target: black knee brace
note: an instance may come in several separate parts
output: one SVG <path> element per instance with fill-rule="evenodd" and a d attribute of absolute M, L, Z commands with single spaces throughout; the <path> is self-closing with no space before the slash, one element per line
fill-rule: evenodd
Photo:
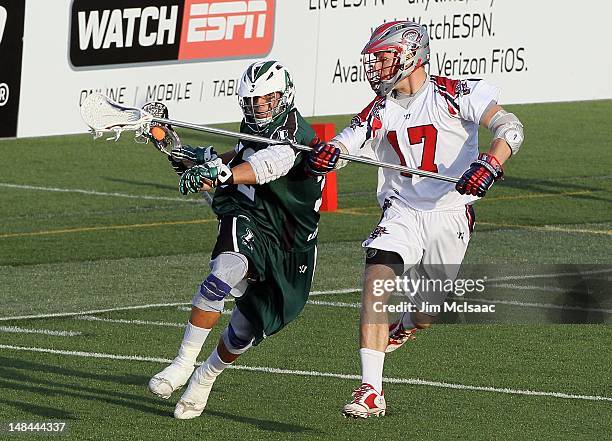
<path fill-rule="evenodd" d="M 382 250 L 374 248 L 366 248 L 366 257 L 365 261 L 366 265 L 370 265 L 377 264 L 385 265 L 391 268 L 398 276 L 404 274 L 404 263 L 402 257 L 398 253 L 390 251 Z"/>

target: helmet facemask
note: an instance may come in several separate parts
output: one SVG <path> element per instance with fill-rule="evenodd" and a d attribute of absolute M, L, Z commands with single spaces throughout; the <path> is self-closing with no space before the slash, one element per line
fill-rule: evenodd
<path fill-rule="evenodd" d="M 392 87 L 397 81 L 400 74 L 400 56 L 397 51 L 390 50 L 372 53 L 367 53 L 363 55 L 363 64 L 366 76 L 373 90 L 378 94 L 378 91 Z"/>
<path fill-rule="evenodd" d="M 260 96 L 248 97 L 240 98 L 240 102 L 246 123 L 250 125 L 258 131 L 262 130 L 279 116 L 287 110 L 287 104 L 286 99 L 280 91 L 279 91 Z"/>

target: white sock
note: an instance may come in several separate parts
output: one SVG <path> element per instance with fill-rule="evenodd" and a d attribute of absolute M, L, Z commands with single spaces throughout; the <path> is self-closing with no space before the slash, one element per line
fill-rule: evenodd
<path fill-rule="evenodd" d="M 182 366 L 191 367 L 194 365 L 204 343 L 211 330 L 211 329 L 200 328 L 188 322 L 185 328 L 184 336 L 177 356 L 174 360 L 174 362 Z"/>
<path fill-rule="evenodd" d="M 385 354 L 384 352 L 374 350 L 366 348 L 362 348 L 359 350 L 362 372 L 362 383 L 369 383 L 377 392 L 382 393 L 382 378 Z"/>
<path fill-rule="evenodd" d="M 214 380 L 224 370 L 231 365 L 231 363 L 227 363 L 222 360 L 221 359 L 216 348 L 215 348 L 206 361 L 198 368 L 197 373 L 198 377 L 209 380 Z"/>
<path fill-rule="evenodd" d="M 415 326 L 412 320 L 410 311 L 402 314 L 401 321 L 404 328 L 405 329 L 410 330 L 408 329 L 413 329 Z"/>

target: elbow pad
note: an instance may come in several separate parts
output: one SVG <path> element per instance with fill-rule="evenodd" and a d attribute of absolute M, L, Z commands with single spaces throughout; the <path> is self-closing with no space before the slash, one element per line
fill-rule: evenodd
<path fill-rule="evenodd" d="M 509 146 L 513 155 L 519 151 L 524 139 L 523 125 L 514 114 L 502 109 L 495 113 L 490 122 L 488 128 L 492 133 L 494 139 L 504 139 Z"/>
<path fill-rule="evenodd" d="M 264 184 L 287 174 L 294 164 L 297 155 L 293 148 L 288 145 L 270 145 L 269 147 L 258 151 L 249 156 L 246 160 L 251 166 L 255 174 L 257 184 Z"/>

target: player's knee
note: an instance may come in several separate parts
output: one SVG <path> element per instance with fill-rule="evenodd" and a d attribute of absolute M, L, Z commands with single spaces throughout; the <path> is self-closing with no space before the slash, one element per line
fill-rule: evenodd
<path fill-rule="evenodd" d="M 229 352 L 235 355 L 239 355 L 245 352 L 251 347 L 254 340 L 254 334 L 253 329 L 250 323 L 242 313 L 235 307 L 232 313 L 229 324 L 222 334 L 223 343 L 228 351 Z"/>
<path fill-rule="evenodd" d="M 246 277 L 248 269 L 248 259 L 243 254 L 232 252 L 223 252 L 211 260 L 210 266 L 211 272 L 214 276 L 223 281 L 232 288 L 233 288 Z"/>
<path fill-rule="evenodd" d="M 247 351 L 252 345 L 254 338 L 252 335 L 239 335 L 234 328 L 230 323 L 223 332 L 222 337 L 224 345 L 228 352 L 235 355 L 239 355 Z"/>
<path fill-rule="evenodd" d="M 223 311 L 225 298 L 231 291 L 231 287 L 226 283 L 211 273 L 207 277 L 202 283 L 193 298 L 192 305 L 201 310 L 219 312 Z"/>
<path fill-rule="evenodd" d="M 200 286 L 199 290 L 194 297 L 192 305 L 204 311 L 213 311 L 222 312 L 225 298 L 232 293 L 232 291 L 246 276 L 248 268 L 248 259 L 243 255 L 238 253 L 228 252 L 223 252 L 211 261 L 211 272 Z"/>

